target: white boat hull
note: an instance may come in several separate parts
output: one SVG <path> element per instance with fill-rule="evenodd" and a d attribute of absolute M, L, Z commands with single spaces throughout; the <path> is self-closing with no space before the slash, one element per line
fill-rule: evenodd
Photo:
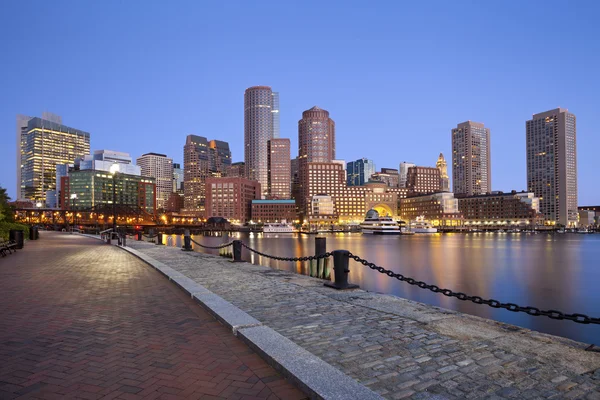
<path fill-rule="evenodd" d="M 401 233 L 399 229 L 397 230 L 389 229 L 391 230 L 378 230 L 370 228 L 363 228 L 361 232 L 365 234 L 382 235 L 400 235 Z"/>
<path fill-rule="evenodd" d="M 412 232 L 417 233 L 437 233 L 437 228 L 412 228 Z"/>

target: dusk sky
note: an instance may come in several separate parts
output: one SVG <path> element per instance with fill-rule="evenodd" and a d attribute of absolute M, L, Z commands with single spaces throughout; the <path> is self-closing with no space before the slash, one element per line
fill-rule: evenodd
<path fill-rule="evenodd" d="M 243 95 L 247 86 L 268 85 L 280 93 L 281 136 L 292 139 L 292 158 L 297 155 L 298 122 L 303 111 L 315 105 L 328 110 L 336 123 L 337 158 L 349 161 L 364 157 L 374 160 L 377 167 L 397 168 L 401 160 L 433 166 L 442 151 L 451 165 L 451 128 L 467 120 L 482 122 L 491 129 L 492 189 L 505 191 L 526 189 L 525 122 L 532 114 L 563 106 L 577 116 L 579 205 L 600 205 L 600 189 L 595 162 L 600 153 L 600 134 L 593 121 L 600 114 L 600 25 L 597 20 L 599 1 L 442 1 L 438 2 L 290 1 L 4 1 L 0 2 L 0 184 L 15 198 L 15 114 L 38 116 L 45 110 L 61 115 L 65 125 L 91 132 L 91 150 L 106 149 L 129 152 L 134 158 L 146 152 L 162 152 L 182 164 L 185 136 L 194 134 L 230 142 L 234 162 L 243 160 Z"/>

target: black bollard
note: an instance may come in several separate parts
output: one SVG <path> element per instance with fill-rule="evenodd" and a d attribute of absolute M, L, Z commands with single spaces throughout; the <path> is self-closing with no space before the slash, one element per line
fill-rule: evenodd
<path fill-rule="evenodd" d="M 315 237 L 315 256 L 320 256 L 326 253 L 326 237 Z M 315 261 L 316 267 L 315 274 L 310 275 L 319 278 L 324 278 L 325 273 L 324 271 L 325 263 L 325 259 L 319 259 Z"/>
<path fill-rule="evenodd" d="M 137 239 L 138 241 L 142 241 L 142 233 L 143 232 L 139 231 L 137 233 Z"/>
<path fill-rule="evenodd" d="M 160 245 L 164 244 L 162 242 L 162 238 L 163 234 L 160 232 L 158 232 L 157 235 L 157 240 L 156 245 Z"/>
<path fill-rule="evenodd" d="M 242 241 L 240 240 L 234 240 L 233 243 L 233 258 L 232 262 L 243 262 L 242 257 Z"/>
<path fill-rule="evenodd" d="M 182 251 L 192 251 L 191 242 L 191 238 L 189 229 L 185 229 L 184 232 L 184 246 L 182 247 Z"/>
<path fill-rule="evenodd" d="M 122 235 L 122 246 L 125 247 L 126 247 L 126 243 L 127 235 L 128 234 L 124 233 Z"/>
<path fill-rule="evenodd" d="M 110 245 L 111 243 L 111 238 L 112 232 L 108 233 L 106 236 L 107 238 L 106 243 Z"/>
<path fill-rule="evenodd" d="M 358 285 L 348 283 L 349 263 L 349 252 L 346 250 L 336 250 L 332 252 L 334 263 L 334 282 L 325 282 L 324 285 L 330 287 L 340 290 L 360 288 Z"/>

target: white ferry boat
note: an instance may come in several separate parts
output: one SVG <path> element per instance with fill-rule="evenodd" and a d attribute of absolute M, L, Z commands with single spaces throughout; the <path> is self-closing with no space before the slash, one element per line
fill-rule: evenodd
<path fill-rule="evenodd" d="M 368 234 L 382 234 L 388 235 L 393 234 L 397 235 L 401 234 L 400 228 L 397 222 L 392 218 L 388 216 L 379 216 L 379 214 L 376 210 L 372 209 L 367 212 L 365 220 L 360 226 L 363 233 Z"/>
<path fill-rule="evenodd" d="M 411 227 L 411 231 L 415 233 L 435 233 L 437 232 L 437 228 L 433 227 L 429 222 L 425 220 L 423 216 L 418 216 L 415 221 L 411 222 L 410 227 Z"/>
<path fill-rule="evenodd" d="M 297 232 L 297 231 L 291 223 L 288 223 L 284 220 L 279 223 L 268 223 L 264 224 L 263 229 L 263 233 L 292 233 Z"/>

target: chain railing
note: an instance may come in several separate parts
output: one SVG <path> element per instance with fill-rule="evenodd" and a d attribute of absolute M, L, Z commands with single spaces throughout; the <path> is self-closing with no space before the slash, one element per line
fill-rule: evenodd
<path fill-rule="evenodd" d="M 240 244 L 251 252 L 264 257 L 271 259 L 280 261 L 301 262 L 323 259 L 331 257 L 332 254 L 328 252 L 320 255 L 300 257 L 283 257 L 270 255 L 259 251 L 250 247 L 243 242 Z"/>
<path fill-rule="evenodd" d="M 586 315 L 578 313 L 569 314 L 556 310 L 540 310 L 539 308 L 529 306 L 523 307 L 513 303 L 503 303 L 494 299 L 485 299 L 479 296 L 471 296 L 461 292 L 455 292 L 449 289 L 443 289 L 437 286 L 405 276 L 402 274 L 386 269 L 360 257 L 348 252 L 348 257 L 361 264 L 371 269 L 403 282 L 429 290 L 435 293 L 440 293 L 449 297 L 454 297 L 460 300 L 466 301 L 470 301 L 476 304 L 484 304 L 497 309 L 504 309 L 514 312 L 523 312 L 533 316 L 545 316 L 552 319 L 559 320 L 569 320 L 577 323 L 586 324 L 600 324 L 600 318 L 593 318 Z"/>
<path fill-rule="evenodd" d="M 190 241 L 203 248 L 208 249 L 212 249 L 216 250 L 225 248 L 233 245 L 234 243 L 234 241 L 220 245 L 216 246 L 210 246 L 204 245 L 190 238 Z"/>

